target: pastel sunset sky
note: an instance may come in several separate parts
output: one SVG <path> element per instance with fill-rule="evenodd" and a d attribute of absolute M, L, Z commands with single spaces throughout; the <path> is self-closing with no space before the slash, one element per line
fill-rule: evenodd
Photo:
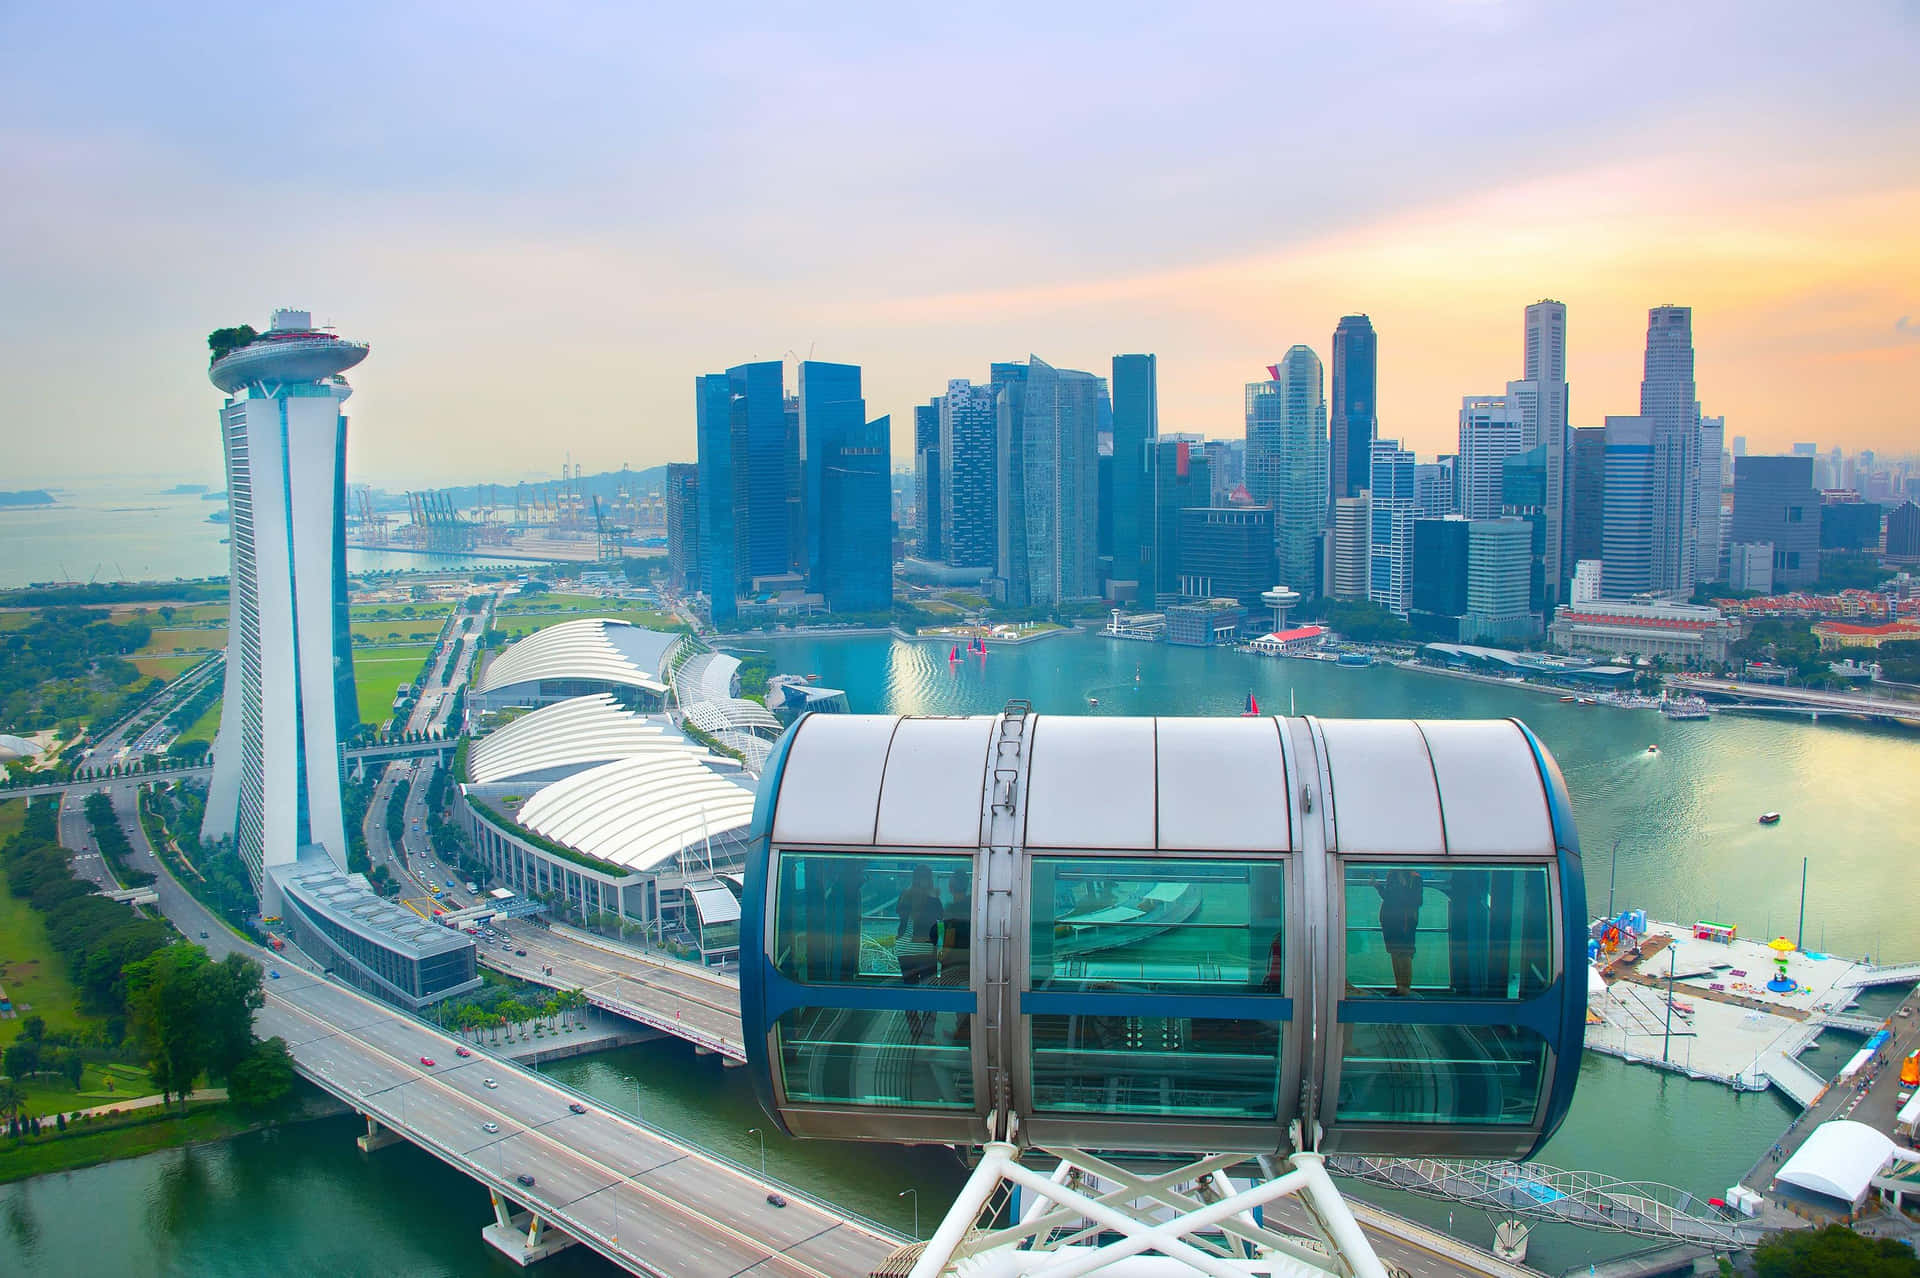
<path fill-rule="evenodd" d="M 1459 399 L 1519 376 L 1522 307 L 1543 296 L 1567 302 L 1574 424 L 1635 412 L 1647 307 L 1693 306 L 1701 402 L 1760 453 L 1798 442 L 1920 452 L 1920 6 L 1899 0 L 1819 6 L 1766 3 L 1082 4 L 848 5 L 0 5 L 0 434 L 12 487 L 99 474 L 218 475 L 217 394 L 204 378 L 206 332 L 293 304 L 374 346 L 353 377 L 351 477 L 391 487 L 552 475 L 567 450 L 589 470 L 693 459 L 693 377 L 737 361 L 812 355 L 864 365 L 869 412 L 893 414 L 897 465 L 908 462 L 912 406 L 994 361 L 1028 355 L 1105 374 L 1116 351 L 1159 354 L 1162 429 L 1240 436 L 1243 386 L 1295 342 L 1322 354 L 1342 313 L 1369 312 L 1380 335 L 1381 432 L 1426 454 L 1452 450 Z"/>

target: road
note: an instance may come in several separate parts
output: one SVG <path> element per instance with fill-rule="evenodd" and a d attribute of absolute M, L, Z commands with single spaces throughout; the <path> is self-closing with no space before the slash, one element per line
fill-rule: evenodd
<path fill-rule="evenodd" d="M 100 788 L 98 782 L 62 795 L 58 821 L 58 837 L 61 845 L 69 850 L 75 872 L 96 885 L 103 892 L 119 891 L 122 886 L 117 880 L 98 849 L 84 810 L 85 797 Z"/>
<path fill-rule="evenodd" d="M 1673 690 L 1712 696 L 1743 698 L 1751 701 L 1794 706 L 1835 713 L 1853 713 L 1907 720 L 1920 720 L 1920 702 L 1898 700 L 1839 692 L 1717 679 L 1699 676 L 1671 676 L 1667 682 Z"/>
<path fill-rule="evenodd" d="M 522 920 L 506 925 L 497 922 L 492 926 L 505 933 L 510 944 L 480 944 L 480 959 L 488 966 L 527 981 L 561 989 L 582 989 L 589 997 L 642 1009 L 727 1045 L 726 1055 L 744 1060 L 744 1042 L 739 1014 L 737 983 L 717 974 L 709 977 L 678 964 L 637 958 L 630 960 L 554 934 Z"/>
<path fill-rule="evenodd" d="M 264 982 L 265 1005 L 256 1016 L 256 1033 L 284 1038 L 302 1071 L 352 1105 L 392 1118 L 439 1156 L 560 1224 L 590 1230 L 663 1271 L 683 1275 L 765 1275 L 769 1278 L 828 1278 L 867 1273 L 904 1240 L 839 1219 L 829 1209 L 781 1186 L 785 1208 L 767 1203 L 768 1185 L 659 1131 L 592 1103 L 578 1115 L 566 1108 L 582 1098 L 552 1082 L 240 940 L 159 868 L 162 911 L 217 958 L 239 951 L 280 975 Z M 531 1189 L 517 1184 L 521 1173 L 535 1178 Z M 128 831 L 144 857 L 136 825 Z"/>

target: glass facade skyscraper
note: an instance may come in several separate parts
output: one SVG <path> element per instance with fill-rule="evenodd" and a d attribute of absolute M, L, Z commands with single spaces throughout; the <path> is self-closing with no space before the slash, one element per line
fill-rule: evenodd
<path fill-rule="evenodd" d="M 824 595 L 829 609 L 836 613 L 881 612 L 892 604 L 890 417 L 884 417 L 847 428 L 823 445 L 820 456 L 821 502 L 819 510 L 820 580 L 817 589 Z"/>
<path fill-rule="evenodd" d="M 846 441 L 861 433 L 867 421 L 861 389 L 861 371 L 858 366 L 820 361 L 802 361 L 798 369 L 798 427 L 803 479 L 801 502 L 806 547 L 801 562 L 810 589 L 824 593 L 823 529 L 825 525 L 824 474 L 831 455 Z"/>
<path fill-rule="evenodd" d="M 918 528 L 918 551 L 922 558 L 938 562 L 944 558 L 943 546 L 942 471 L 939 448 L 941 401 L 936 396 L 928 404 L 916 406 L 914 412 L 915 509 Z"/>
<path fill-rule="evenodd" d="M 950 380 L 946 394 L 939 398 L 939 453 L 942 475 L 942 548 L 946 564 L 956 567 L 990 568 L 995 564 L 998 478 L 998 436 L 997 384 L 977 385 L 965 379 Z"/>
<path fill-rule="evenodd" d="M 227 395 L 220 417 L 230 508 L 230 615 L 224 697 L 202 835 L 230 838 L 267 910 L 275 908 L 267 869 L 296 862 L 302 849 L 317 845 L 344 872 L 349 850 L 340 785 L 341 741 L 359 726 L 347 603 L 344 518 L 347 421 L 340 407 L 352 392 L 341 373 L 364 360 L 368 347 L 313 328 L 309 312 L 279 310 L 266 334 L 217 355 L 208 376 Z"/>
<path fill-rule="evenodd" d="M 1352 497 L 1368 485 L 1371 462 L 1371 445 L 1377 429 L 1377 336 L 1367 314 L 1343 316 L 1332 337 L 1331 402 L 1331 498 Z"/>
<path fill-rule="evenodd" d="M 1690 595 L 1695 584 L 1700 415 L 1695 382 L 1690 307 L 1664 306 L 1650 309 L 1639 415 L 1651 423 L 1653 452 L 1650 521 L 1649 590 L 1680 596 Z"/>
<path fill-rule="evenodd" d="M 1282 583 L 1306 595 L 1317 594 L 1321 585 L 1320 544 L 1328 519 L 1328 420 L 1322 363 L 1309 346 L 1292 346 L 1280 362 L 1268 367 L 1270 379 L 1246 386 L 1246 485 L 1255 503 L 1275 508 L 1276 564 Z"/>
<path fill-rule="evenodd" d="M 1150 475 L 1152 441 L 1158 436 L 1157 391 L 1157 360 L 1153 354 L 1116 355 L 1112 361 L 1112 552 L 1111 593 L 1115 599 L 1130 597 L 1149 605 L 1154 594 L 1149 570 L 1152 554 L 1152 490 Z"/>
<path fill-rule="evenodd" d="M 1414 453 L 1399 447 L 1397 440 L 1374 440 L 1370 450 L 1369 485 L 1369 549 L 1368 600 L 1404 618 L 1410 609 L 1413 525 L 1417 511 Z"/>
<path fill-rule="evenodd" d="M 1608 416 L 1605 425 L 1602 539 L 1603 544 L 1602 597 L 1611 600 L 1628 600 L 1656 589 L 1653 563 L 1656 454 L 1656 425 L 1645 416 Z"/>
<path fill-rule="evenodd" d="M 744 441 L 745 413 L 735 411 L 732 379 L 729 374 L 709 374 L 696 377 L 697 520 L 701 557 L 701 585 L 709 599 L 711 621 L 718 626 L 731 622 L 737 615 L 736 599 L 746 584 L 744 571 L 748 563 L 748 491 Z"/>

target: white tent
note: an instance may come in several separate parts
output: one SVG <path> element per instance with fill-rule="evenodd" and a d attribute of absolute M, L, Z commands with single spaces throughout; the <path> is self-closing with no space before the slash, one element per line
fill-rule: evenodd
<path fill-rule="evenodd" d="M 1820 1124 L 1775 1175 L 1778 1181 L 1834 1199 L 1859 1204 L 1867 1194 L 1872 1179 L 1888 1164 L 1896 1148 L 1890 1139 L 1869 1125 L 1851 1120 L 1833 1120 Z"/>

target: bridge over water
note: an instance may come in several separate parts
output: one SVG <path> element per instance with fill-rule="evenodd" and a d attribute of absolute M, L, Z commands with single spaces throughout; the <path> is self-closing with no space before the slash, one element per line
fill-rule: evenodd
<path fill-rule="evenodd" d="M 1920 703 L 1848 692 L 1822 690 L 1694 676 L 1675 675 L 1668 678 L 1669 689 L 1677 693 L 1692 694 L 1716 703 L 1721 709 L 1851 717 L 1920 728 Z"/>

